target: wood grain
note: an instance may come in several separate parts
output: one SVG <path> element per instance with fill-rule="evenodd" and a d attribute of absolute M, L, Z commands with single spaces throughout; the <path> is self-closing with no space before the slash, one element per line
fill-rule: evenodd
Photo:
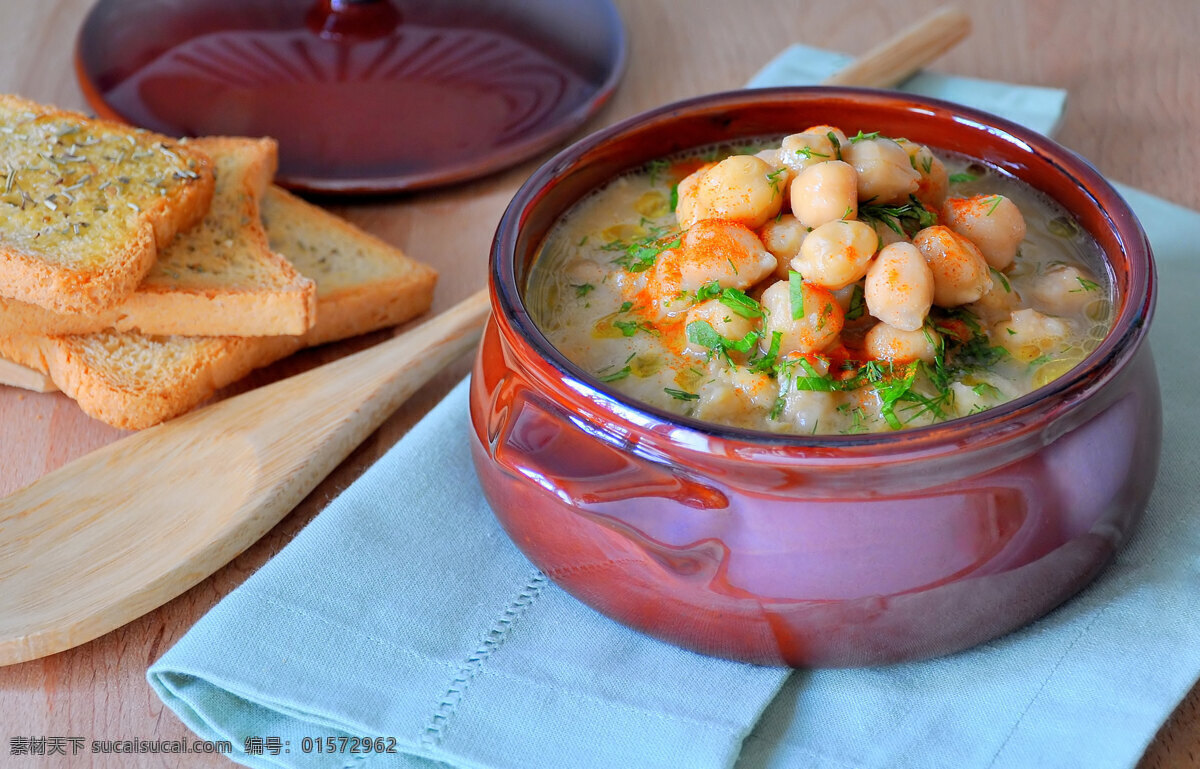
<path fill-rule="evenodd" d="M 1200 142 L 1200 47 L 1200 17 L 1192 0 L 1146 0 L 1130 3 L 965 0 L 960 4 L 972 19 L 974 34 L 931 68 L 955 74 L 1067 88 L 1071 95 L 1059 140 L 1093 162 L 1105 175 L 1200 209 Z M 211 577 L 147 616 L 71 651 L 0 670 L 0 753 L 7 759 L 9 736 L 28 735 L 178 739 L 191 734 L 156 698 L 144 681 L 145 669 L 213 605 L 286 544 L 299 529 L 411 427 L 469 368 L 465 357 L 417 393 L 264 538 Z M 612 102 L 583 132 L 668 101 L 739 86 L 777 51 L 794 41 L 859 54 L 943 4 L 941 0 L 844 0 L 833 13 L 786 0 L 761 0 L 748 4 L 712 0 L 617 0 L 630 34 L 629 70 Z M 462 187 L 392 198 L 329 202 L 331 209 L 438 269 L 442 273 L 434 310 L 445 309 L 483 285 L 490 239 L 508 199 L 537 163 L 529 164 Z M 74 35 L 90 0 L 0 0 L 0 89 L 71 108 L 84 108 L 69 62 Z M 9 493 L 68 461 L 120 437 L 122 433 L 83 417 L 64 395 L 22 393 L 0 388 L 0 494 Z M 1193 690 L 1148 750 L 1142 769 L 1179 769 L 1200 765 L 1200 690 Z M 253 376 L 236 391 L 306 369 L 389 336 L 384 331 L 364 339 L 304 352 Z M 91 760 L 55 759 L 51 766 L 176 767 L 178 761 L 146 756 Z M 227 759 L 195 756 L 186 766 L 226 767 Z"/>
<path fill-rule="evenodd" d="M 865 53 L 853 62 L 826 79 L 823 83 L 830 85 L 888 88 L 902 82 L 919 70 L 934 62 L 969 34 L 971 27 L 970 17 L 957 7 L 946 7 L 929 16 Z"/>
<path fill-rule="evenodd" d="M 233 397 L 97 449 L 0 500 L 0 666 L 30 660 L 76 646 L 130 622 L 185 591 L 229 561 L 273 527 L 401 403 L 450 362 L 476 346 L 491 305 L 482 290 L 406 334 L 315 369 Z"/>

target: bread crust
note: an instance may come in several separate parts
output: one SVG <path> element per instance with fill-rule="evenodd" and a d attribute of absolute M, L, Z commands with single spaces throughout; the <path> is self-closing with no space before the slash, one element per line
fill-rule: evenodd
<path fill-rule="evenodd" d="M 31 113 L 40 118 L 59 119 L 112 135 L 132 137 L 137 147 L 162 147 L 180 157 L 195 174 L 195 178 L 181 178 L 167 194 L 142 201 L 124 217 L 122 225 L 128 234 L 120 247 L 94 255 L 99 263 L 96 267 L 72 266 L 54 263 L 21 248 L 3 237 L 4 221 L 0 219 L 0 295 L 65 313 L 97 313 L 115 305 L 131 293 L 154 263 L 158 248 L 166 246 L 178 231 L 186 229 L 202 219 L 210 204 L 215 184 L 211 160 L 201 151 L 190 149 L 173 139 L 108 121 L 89 118 L 81 114 L 43 105 L 16 96 L 0 95 L 0 112 Z"/>
<path fill-rule="evenodd" d="M 170 343 L 179 346 L 170 366 L 160 369 L 149 384 L 130 381 L 114 366 L 95 359 L 95 354 L 87 348 L 88 337 L 55 337 L 24 335 L 0 338 L 0 356 L 48 375 L 59 389 L 76 401 L 85 413 L 110 425 L 129 430 L 145 429 L 187 411 L 211 397 L 217 390 L 243 377 L 256 368 L 267 365 L 294 352 L 300 345 L 297 337 L 232 338 L 228 337 L 172 337 Z M 110 336 L 123 336 L 137 344 L 147 338 L 140 335 L 106 332 Z"/>
<path fill-rule="evenodd" d="M 315 283 L 297 272 L 286 258 L 271 251 L 260 219 L 260 202 L 276 170 L 277 146 L 275 140 L 220 137 L 208 137 L 187 142 L 187 146 L 198 148 L 217 165 L 225 156 L 244 158 L 233 186 L 217 193 L 238 203 L 232 215 L 238 219 L 238 237 L 248 244 L 243 259 L 255 261 L 260 271 L 274 275 L 273 286 L 241 286 L 234 284 L 205 287 L 189 286 L 162 273 L 176 262 L 187 260 L 177 252 L 195 245 L 191 240 L 194 233 L 183 232 L 178 241 L 159 252 L 159 271 L 151 269 L 141 285 L 120 303 L 104 311 L 84 315 L 59 313 L 28 303 L 0 299 L 0 335 L 38 333 L 56 336 L 94 333 L 109 328 L 155 335 L 238 336 L 301 335 L 313 327 L 316 313 Z"/>
<path fill-rule="evenodd" d="M 268 193 L 284 207 L 285 221 L 293 217 L 314 226 L 319 246 L 362 247 L 387 276 L 330 290 L 317 280 L 318 307 L 316 325 L 302 336 L 248 337 L 172 337 L 167 341 L 138 334 L 109 331 L 78 336 L 55 336 L 33 333 L 0 336 L 0 356 L 45 373 L 90 416 L 124 429 L 143 429 L 185 412 L 211 397 L 216 390 L 307 345 L 321 344 L 404 322 L 428 310 L 438 274 L 431 268 L 406 257 L 402 252 L 352 225 L 275 187 Z M 123 365 L 120 355 L 108 355 L 105 350 L 120 347 L 135 351 L 156 341 L 170 346 L 170 354 L 155 357 L 151 376 L 127 377 L 122 372 L 137 367 Z"/>

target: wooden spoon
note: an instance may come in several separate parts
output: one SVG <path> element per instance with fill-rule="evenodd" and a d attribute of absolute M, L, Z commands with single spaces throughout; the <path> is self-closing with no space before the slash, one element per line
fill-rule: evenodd
<path fill-rule="evenodd" d="M 0 501 L 0 664 L 12 664 L 71 648 L 127 623 L 175 597 L 222 566 L 267 532 L 427 379 L 475 345 L 489 310 L 487 292 L 481 291 L 414 330 L 356 354 L 207 407 L 109 444 L 56 470 Z"/>
<path fill-rule="evenodd" d="M 108 445 L 66 465 L 0 501 L 0 665 L 12 664 L 68 649 L 117 628 L 177 596 L 221 567 L 267 532 L 423 383 L 476 343 L 490 306 L 483 290 L 412 331 L 349 357 L 218 403 Z M 845 68 L 827 82 L 877 86 L 899 82 L 964 36 L 970 24 L 960 11 L 943 10 Z"/>

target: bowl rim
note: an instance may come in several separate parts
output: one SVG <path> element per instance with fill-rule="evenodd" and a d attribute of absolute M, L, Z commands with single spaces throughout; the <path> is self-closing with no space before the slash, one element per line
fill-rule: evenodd
<path fill-rule="evenodd" d="M 965 438 L 993 434 L 1010 435 L 1015 429 L 1042 426 L 1077 408 L 1125 367 L 1141 347 L 1153 316 L 1157 290 L 1156 271 L 1148 238 L 1127 202 L 1091 163 L 1049 138 L 1002 117 L 935 98 L 877 89 L 822 86 L 789 86 L 719 92 L 670 103 L 633 116 L 594 133 L 565 148 L 537 169 L 515 194 L 499 222 L 490 252 L 489 284 L 494 316 L 502 336 L 515 336 L 547 363 L 572 393 L 638 430 L 674 437 L 673 442 L 696 449 L 697 443 L 677 431 L 741 445 L 783 449 L 866 451 L 874 455 L 901 454 L 960 443 Z M 719 106 L 732 110 L 766 101 L 840 99 L 927 115 L 931 119 L 948 119 L 966 129 L 981 131 L 1034 153 L 1086 193 L 1108 225 L 1129 264 L 1128 291 L 1121 294 L 1120 311 L 1103 341 L 1068 373 L 1016 399 L 978 413 L 928 425 L 885 432 L 805 435 L 740 428 L 675 414 L 630 397 L 608 386 L 561 354 L 538 327 L 525 306 L 515 267 L 517 242 L 529 212 L 541 202 L 544 188 L 578 170 L 584 156 L 615 138 L 658 123 Z M 1114 269 L 1108 250 L 1101 248 L 1109 269 Z M 628 164 L 624 170 L 633 170 L 648 161 Z M 1070 213 L 1076 210 L 1059 201 Z"/>

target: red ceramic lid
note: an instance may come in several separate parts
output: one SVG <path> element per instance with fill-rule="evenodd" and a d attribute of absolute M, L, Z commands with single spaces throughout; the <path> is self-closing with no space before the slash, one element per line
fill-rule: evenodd
<path fill-rule="evenodd" d="M 528 0 L 515 4 L 480 0 L 226 0 L 99 0 L 83 24 L 77 46 L 77 72 L 85 95 L 98 113 L 172 135 L 230 135 L 273 136 L 280 144 L 279 180 L 290 187 L 325 193 L 393 192 L 456 182 L 493 172 L 532 156 L 563 139 L 605 103 L 623 71 L 626 45 L 620 19 L 610 0 Z"/>

